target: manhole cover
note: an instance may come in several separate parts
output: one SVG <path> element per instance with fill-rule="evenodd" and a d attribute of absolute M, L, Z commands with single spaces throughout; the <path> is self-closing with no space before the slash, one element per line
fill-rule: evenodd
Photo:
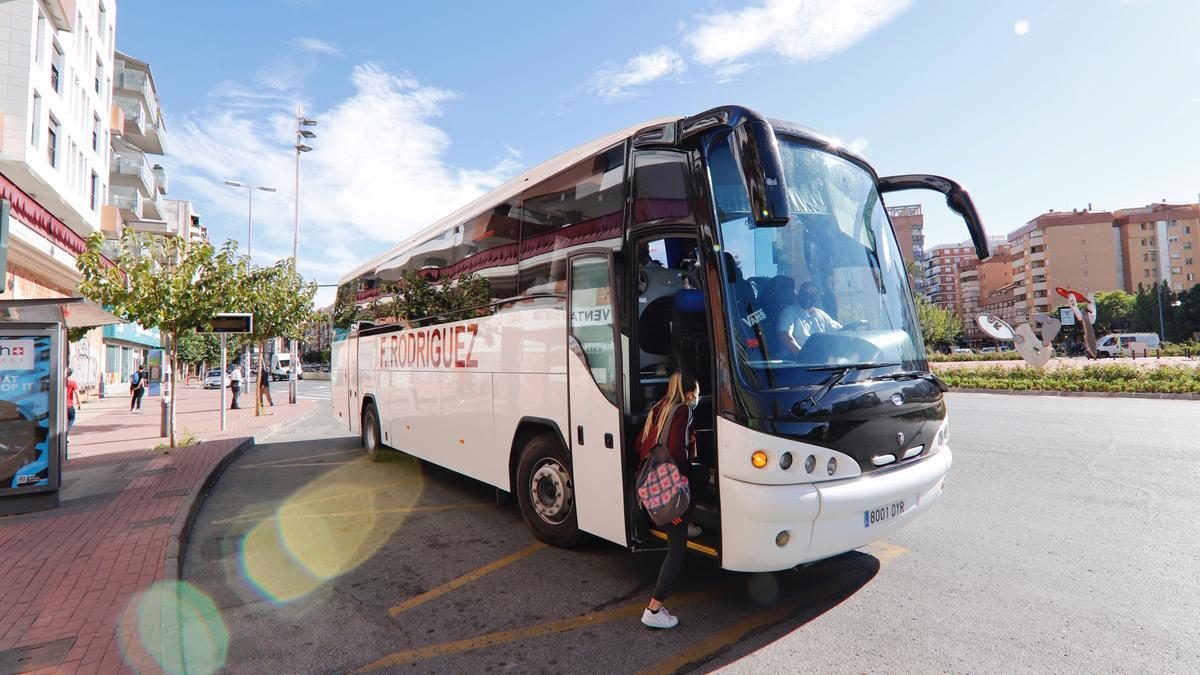
<path fill-rule="evenodd" d="M 166 516 L 158 518 L 133 522 L 128 525 L 125 529 L 137 529 L 170 523 L 174 520 L 173 516 Z"/>
<path fill-rule="evenodd" d="M 75 642 L 76 637 L 69 637 L 50 642 L 24 646 L 6 650 L 0 651 L 0 673 L 22 673 L 57 665 L 61 663 Z"/>
<path fill-rule="evenodd" d="M 158 475 L 176 471 L 176 467 L 163 467 L 165 468 L 151 469 L 135 472 L 121 476 L 122 479 L 128 479 L 140 477 L 144 477 Z"/>
<path fill-rule="evenodd" d="M 186 496 L 191 492 L 191 488 L 179 488 L 175 489 L 165 490 L 154 494 L 152 498 L 181 497 Z"/>

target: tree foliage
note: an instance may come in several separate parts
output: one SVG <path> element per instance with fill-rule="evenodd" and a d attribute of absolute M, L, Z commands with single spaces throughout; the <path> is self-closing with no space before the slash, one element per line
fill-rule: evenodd
<path fill-rule="evenodd" d="M 1097 308 L 1095 331 L 1099 335 L 1118 330 L 1125 330 L 1132 325 L 1136 300 L 1136 296 L 1121 290 L 1097 292 L 1095 296 Z"/>
<path fill-rule="evenodd" d="M 168 337 L 168 349 L 172 387 L 178 367 L 178 343 L 181 335 L 204 325 L 217 312 L 226 311 L 237 295 L 230 292 L 239 269 L 235 245 L 227 245 L 219 252 L 206 242 L 127 231 L 121 239 L 114 267 L 106 264 L 101 253 L 104 238 L 98 231 L 90 236 L 85 249 L 75 262 L 82 276 L 78 289 L 84 296 L 105 306 L 122 319 L 149 327 L 156 327 Z M 171 446 L 175 447 L 174 400 L 172 395 L 168 426 Z"/>
<path fill-rule="evenodd" d="M 937 351 L 950 348 L 956 343 L 963 331 L 963 325 L 956 313 L 930 302 L 921 295 L 915 296 L 919 322 L 924 338 L 927 351 Z"/>

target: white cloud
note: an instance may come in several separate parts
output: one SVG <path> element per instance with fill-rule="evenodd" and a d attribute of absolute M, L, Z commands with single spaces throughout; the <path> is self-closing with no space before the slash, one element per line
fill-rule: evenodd
<path fill-rule="evenodd" d="M 687 68 L 683 58 L 675 51 L 669 48 L 663 47 L 652 51 L 639 54 L 620 66 L 602 68 L 594 74 L 587 84 L 583 87 L 585 91 L 604 98 L 623 98 L 631 95 L 630 88 L 649 83 L 663 78 L 681 74 Z"/>
<path fill-rule="evenodd" d="M 716 78 L 718 83 L 724 83 L 729 82 L 746 71 L 750 67 L 746 64 L 738 63 L 734 63 L 718 67 L 714 72 Z"/>
<path fill-rule="evenodd" d="M 340 275 L 504 181 L 520 168 L 514 151 L 496 148 L 500 157 L 491 167 L 467 168 L 452 165 L 446 158 L 452 139 L 433 122 L 457 94 L 392 74 L 373 64 L 364 64 L 353 70 L 354 93 L 327 110 L 305 110 L 306 115 L 318 119 L 317 138 L 307 142 L 316 149 L 302 157 L 300 272 L 323 283 L 335 283 Z M 233 84 L 220 86 L 214 112 L 181 119 L 172 134 L 172 194 L 193 200 L 218 245 L 231 236 L 245 244 L 246 192 L 222 185 L 226 178 L 278 188 L 276 194 L 254 193 L 254 258 L 261 265 L 290 254 L 292 237 L 294 102 L 272 95 L 248 95 Z M 321 289 L 317 301 L 325 305 L 332 299 L 333 289 Z"/>
<path fill-rule="evenodd" d="M 1013 29 L 1014 33 L 1018 36 L 1025 36 L 1031 30 L 1030 22 L 1024 19 L 1014 22 Z"/>
<path fill-rule="evenodd" d="M 336 56 L 343 56 L 343 52 L 332 43 L 313 37 L 298 37 L 289 41 L 292 45 L 306 51 L 322 54 Z"/>
<path fill-rule="evenodd" d="M 700 17 L 698 26 L 687 34 L 685 39 L 693 48 L 693 60 L 708 65 L 729 63 L 759 52 L 771 53 L 793 61 L 811 61 L 823 59 L 849 47 L 902 12 L 910 4 L 908 0 L 766 0 L 762 3 L 739 10 Z"/>

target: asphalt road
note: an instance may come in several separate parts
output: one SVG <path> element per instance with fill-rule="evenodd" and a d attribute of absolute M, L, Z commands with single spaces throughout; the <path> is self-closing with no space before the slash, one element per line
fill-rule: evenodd
<path fill-rule="evenodd" d="M 733 672 L 992 671 L 1189 671 L 1200 662 L 1200 522 L 1196 515 L 1200 501 L 1200 402 L 985 395 L 951 395 L 951 440 L 956 459 L 940 504 L 910 527 L 869 547 L 801 570 L 767 575 L 723 573 L 701 558 L 688 558 L 677 596 L 667 603 L 682 620 L 674 631 L 651 631 L 637 621 L 661 561 L 661 553 L 631 553 L 598 541 L 571 552 L 541 547 L 528 533 L 514 504 L 496 505 L 491 488 L 393 452 L 368 458 L 325 410 L 245 454 L 227 471 L 200 511 L 185 559 L 184 578 L 214 601 L 224 633 L 210 621 L 205 640 L 221 649 L 229 672 L 345 672 L 364 667 L 408 672 L 709 670 L 724 666 Z"/>

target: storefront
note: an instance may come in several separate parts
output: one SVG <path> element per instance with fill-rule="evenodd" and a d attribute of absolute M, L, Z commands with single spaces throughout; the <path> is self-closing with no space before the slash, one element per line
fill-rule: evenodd
<path fill-rule="evenodd" d="M 147 363 L 150 350 L 160 349 L 162 345 L 160 334 L 157 328 L 147 329 L 133 323 L 103 326 L 104 365 L 103 369 L 105 388 L 118 388 L 129 381 L 130 374 Z"/>

